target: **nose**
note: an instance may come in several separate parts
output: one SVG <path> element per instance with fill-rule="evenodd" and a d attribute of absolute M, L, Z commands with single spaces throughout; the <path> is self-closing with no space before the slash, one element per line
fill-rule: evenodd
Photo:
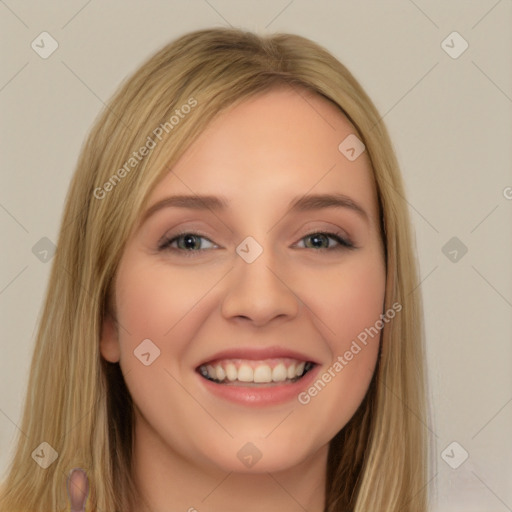
<path fill-rule="evenodd" d="M 282 266 L 278 264 L 271 250 L 264 246 L 263 252 L 253 261 L 249 263 L 237 255 L 234 268 L 228 275 L 227 289 L 222 304 L 222 314 L 226 319 L 245 318 L 256 326 L 262 326 L 276 318 L 280 318 L 285 321 L 295 317 L 299 313 L 300 301 L 293 288 L 293 281 L 289 272 L 284 271 Z"/>

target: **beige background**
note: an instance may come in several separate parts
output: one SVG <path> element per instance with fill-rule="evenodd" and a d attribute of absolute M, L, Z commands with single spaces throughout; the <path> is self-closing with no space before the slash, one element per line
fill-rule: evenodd
<path fill-rule="evenodd" d="M 186 31 L 212 26 L 233 25 L 256 30 L 297 32 L 326 46 L 353 72 L 379 108 L 393 138 L 405 178 L 418 249 L 424 295 L 436 465 L 431 476 L 437 495 L 436 512 L 504 512 L 512 510 L 512 247 L 511 228 L 512 206 L 512 159 L 512 0 L 453 1 L 395 0 L 390 2 L 277 0 L 250 1 L 208 0 L 135 2 L 123 1 L 16 2 L 0 1 L 0 31 L 2 35 L 0 81 L 2 184 L 0 194 L 0 225 L 2 233 L 2 263 L 0 267 L 1 346 L 0 371 L 0 472 L 5 471 L 20 417 L 37 322 L 50 267 L 33 255 L 32 248 L 44 236 L 55 242 L 64 200 L 80 147 L 96 115 L 121 81 L 158 48 Z M 42 59 L 30 46 L 42 31 L 48 31 L 60 46 L 48 59 Z M 470 46 L 457 58 L 450 57 L 440 44 L 456 30 Z M 454 263 L 441 250 L 452 237 L 457 237 L 469 250 Z M 452 465 L 466 449 L 470 457 L 457 469 L 452 469 L 440 455 L 453 440 L 461 445 L 447 451 Z M 453 53 L 461 49 L 462 41 L 447 39 Z"/>

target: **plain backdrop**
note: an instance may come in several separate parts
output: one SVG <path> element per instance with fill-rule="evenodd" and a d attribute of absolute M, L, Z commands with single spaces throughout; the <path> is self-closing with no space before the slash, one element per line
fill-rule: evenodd
<path fill-rule="evenodd" d="M 65 197 L 81 146 L 96 116 L 118 85 L 155 51 L 184 32 L 201 28 L 230 25 L 265 32 L 291 32 L 306 36 L 326 47 L 349 68 L 375 102 L 391 134 L 402 169 L 415 232 L 425 310 L 435 466 L 430 477 L 437 496 L 434 512 L 504 512 L 512 510 L 512 171 L 512 0 L 450 1 L 435 0 L 353 1 L 260 0 L 116 1 L 20 2 L 0 1 L 1 66 L 0 89 L 2 170 L 0 196 L 1 259 L 0 274 L 1 340 L 0 375 L 0 472 L 5 472 L 18 429 L 38 319 L 51 265 L 51 253 L 43 254 L 56 240 Z M 41 36 L 48 51 L 51 41 L 40 33 L 47 32 L 58 44 L 57 51 L 42 59 Z M 467 459 L 457 469 L 452 468 L 467 455 Z M 38 53 L 30 44 L 39 42 Z"/>

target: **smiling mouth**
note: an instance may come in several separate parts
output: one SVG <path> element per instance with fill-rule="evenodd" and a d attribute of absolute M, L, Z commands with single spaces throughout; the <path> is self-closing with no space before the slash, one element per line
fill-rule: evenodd
<path fill-rule="evenodd" d="M 235 386 L 254 387 L 265 387 L 286 384 L 291 384 L 303 378 L 315 365 L 315 363 L 288 358 L 274 358 L 276 359 L 258 360 L 232 359 L 225 359 L 217 361 L 213 361 L 200 365 L 197 369 L 198 373 L 205 379 L 218 384 Z"/>

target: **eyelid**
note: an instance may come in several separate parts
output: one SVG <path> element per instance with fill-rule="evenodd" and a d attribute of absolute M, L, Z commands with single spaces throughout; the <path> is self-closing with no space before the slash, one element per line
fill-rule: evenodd
<path fill-rule="evenodd" d="M 316 229 L 309 232 L 303 235 L 300 239 L 301 240 L 306 237 L 315 234 L 323 234 L 329 237 L 339 238 L 343 241 L 346 248 L 356 248 L 356 247 L 351 238 L 343 231 L 331 231 L 327 229 L 325 230 L 320 229 L 320 230 Z"/>
<path fill-rule="evenodd" d="M 165 246 L 169 244 L 181 236 L 186 235 L 193 235 L 207 240 L 218 247 L 220 246 L 217 244 L 206 235 L 197 230 L 191 229 L 186 230 L 182 230 L 177 232 L 170 235 L 166 234 L 158 240 L 157 246 L 159 250 L 165 250 L 166 248 Z M 191 251 L 179 251 L 182 252 L 193 252 Z M 194 252 L 201 252 L 204 250 L 200 250 Z"/>
<path fill-rule="evenodd" d="M 295 246 L 304 239 L 312 235 L 319 234 L 325 235 L 328 238 L 336 240 L 337 245 L 333 247 L 313 248 L 304 248 L 316 252 L 330 252 L 342 250 L 352 250 L 357 248 L 348 235 L 343 232 L 318 229 L 314 229 L 302 235 L 299 239 L 293 246 Z M 222 248 L 207 236 L 197 230 L 189 229 L 187 230 L 182 230 L 171 235 L 165 235 L 158 241 L 158 251 L 163 251 L 168 250 L 174 252 L 180 253 L 185 256 L 188 257 L 200 254 L 212 249 L 187 250 L 176 248 L 171 248 L 170 244 L 175 242 L 178 238 L 184 235 L 192 235 L 207 240 L 218 248 Z"/>

